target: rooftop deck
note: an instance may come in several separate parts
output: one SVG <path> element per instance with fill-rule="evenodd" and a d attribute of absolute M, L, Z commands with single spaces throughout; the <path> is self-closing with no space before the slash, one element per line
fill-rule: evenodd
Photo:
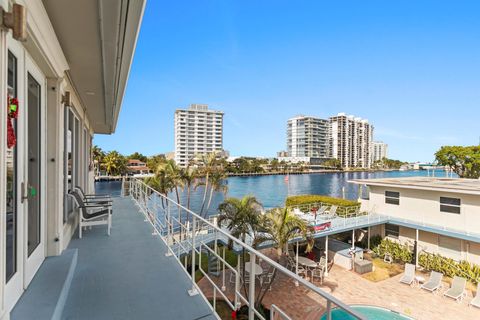
<path fill-rule="evenodd" d="M 167 248 L 158 236 L 152 235 L 152 230 L 130 198 L 114 198 L 114 216 L 111 236 L 107 237 L 104 226 L 85 231 L 83 239 L 73 238 L 68 249 L 78 250 L 78 259 L 64 307 L 60 319 L 151 319 L 217 319 L 209 305 L 201 295 L 190 297 L 187 290 L 192 287 L 186 274 L 179 266 L 174 257 L 166 257 Z M 31 316 L 38 314 L 32 305 Z M 40 276 L 33 281 L 44 283 Z M 38 296 L 42 295 L 42 290 L 38 290 Z"/>

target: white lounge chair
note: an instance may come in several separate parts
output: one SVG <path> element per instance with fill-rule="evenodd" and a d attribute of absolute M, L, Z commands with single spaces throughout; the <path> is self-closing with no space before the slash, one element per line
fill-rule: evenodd
<path fill-rule="evenodd" d="M 451 288 L 444 293 L 444 295 L 453 299 L 460 302 L 466 295 L 465 289 L 467 280 L 466 279 L 461 277 L 455 276 L 453 279 L 452 283 Z"/>
<path fill-rule="evenodd" d="M 435 292 L 442 288 L 442 284 L 443 274 L 432 270 L 429 280 L 421 286 L 421 290 L 422 289 L 432 292 Z"/>
<path fill-rule="evenodd" d="M 415 272 L 416 266 L 412 264 L 407 264 L 409 263 L 405 264 L 405 271 L 403 275 L 400 280 L 400 282 L 406 284 L 411 285 L 414 283 L 415 277 Z"/>
<path fill-rule="evenodd" d="M 325 214 L 321 217 L 324 219 L 334 219 L 332 218 L 336 217 L 336 212 L 338 208 L 336 205 L 332 205 L 329 210 L 325 210 L 326 214 Z"/>
<path fill-rule="evenodd" d="M 474 298 L 470 301 L 469 306 L 473 306 L 479 308 L 480 308 L 480 282 L 477 286 L 476 294 Z"/>

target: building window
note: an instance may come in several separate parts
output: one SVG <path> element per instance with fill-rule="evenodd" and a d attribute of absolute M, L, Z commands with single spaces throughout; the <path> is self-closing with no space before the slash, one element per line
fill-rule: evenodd
<path fill-rule="evenodd" d="M 445 212 L 459 214 L 461 213 L 461 200 L 457 198 L 441 197 L 440 198 L 440 210 L 441 212 Z"/>
<path fill-rule="evenodd" d="M 399 205 L 400 199 L 400 193 L 398 192 L 389 191 L 385 191 L 385 203 L 389 204 L 398 205 Z"/>
<path fill-rule="evenodd" d="M 385 224 L 385 236 L 387 237 L 391 237 L 397 239 L 399 238 L 399 226 L 397 225 L 389 224 Z"/>

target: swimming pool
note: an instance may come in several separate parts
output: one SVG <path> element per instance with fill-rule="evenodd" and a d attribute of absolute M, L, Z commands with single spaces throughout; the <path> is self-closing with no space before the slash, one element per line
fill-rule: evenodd
<path fill-rule="evenodd" d="M 405 316 L 391 310 L 383 308 L 372 306 L 355 305 L 351 307 L 352 309 L 363 315 L 369 320 L 412 320 L 412 318 Z M 357 319 L 340 309 L 334 309 L 332 312 L 332 320 L 354 320 Z M 326 320 L 326 315 L 323 315 L 321 320 Z"/>

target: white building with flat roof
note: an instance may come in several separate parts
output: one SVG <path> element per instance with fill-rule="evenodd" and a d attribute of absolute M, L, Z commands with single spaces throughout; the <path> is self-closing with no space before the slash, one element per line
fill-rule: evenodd
<path fill-rule="evenodd" d="M 332 157 L 340 160 L 342 167 L 347 168 L 370 168 L 372 163 L 372 140 L 374 127 L 365 119 L 364 119 L 343 113 L 340 113 L 336 116 L 330 117 L 330 130 L 331 134 L 330 145 Z"/>
<path fill-rule="evenodd" d="M 175 111 L 174 123 L 175 131 L 175 162 L 181 167 L 186 167 L 191 160 L 196 156 L 200 154 L 223 151 L 223 112 L 209 109 L 207 104 L 193 104 L 187 109 L 179 109 Z"/>
<path fill-rule="evenodd" d="M 376 161 L 380 161 L 384 159 L 384 158 L 388 158 L 388 144 L 385 143 L 380 141 L 374 141 L 372 151 L 373 149 L 372 156 L 372 163 Z"/>
<path fill-rule="evenodd" d="M 368 196 L 360 200 L 362 204 L 361 210 L 367 212 L 384 217 L 386 223 L 371 227 L 372 232 L 413 247 L 417 244 L 416 253 L 424 253 L 436 254 L 459 261 L 464 260 L 480 266 L 480 180 L 474 179 L 415 177 L 408 178 L 362 179 L 349 181 L 355 184 L 367 186 L 369 191 Z"/>
<path fill-rule="evenodd" d="M 329 158 L 329 121 L 321 118 L 300 115 L 288 120 L 287 127 L 287 148 L 289 157 L 299 157 L 318 158 L 325 159 Z"/>

